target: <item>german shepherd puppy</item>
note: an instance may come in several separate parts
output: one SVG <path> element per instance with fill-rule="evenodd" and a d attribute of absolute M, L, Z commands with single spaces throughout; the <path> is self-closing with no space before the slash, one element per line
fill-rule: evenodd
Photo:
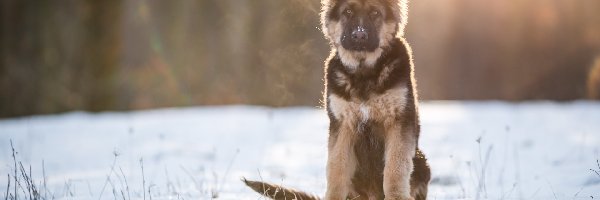
<path fill-rule="evenodd" d="M 326 63 L 325 72 L 325 105 L 330 121 L 328 151 L 326 200 L 364 199 L 373 200 L 399 200 L 426 199 L 430 175 L 430 170 L 425 158 L 418 148 L 418 140 L 420 130 L 416 84 L 413 70 L 412 53 L 403 35 L 407 17 L 407 0 L 322 0 L 322 10 L 321 17 L 322 29 L 332 48 L 331 54 Z M 248 186 L 268 197 L 275 199 L 318 199 L 317 197 L 293 190 L 265 183 L 244 180 Z"/>

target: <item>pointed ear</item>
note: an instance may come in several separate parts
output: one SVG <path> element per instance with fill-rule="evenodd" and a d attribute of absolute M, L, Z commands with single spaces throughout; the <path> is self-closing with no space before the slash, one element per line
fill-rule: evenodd
<path fill-rule="evenodd" d="M 333 5 L 339 2 L 339 0 L 321 0 L 321 4 L 325 6 L 326 5 Z"/>
<path fill-rule="evenodd" d="M 399 36 L 403 36 L 404 33 L 404 29 L 407 23 L 408 15 L 408 0 L 386 0 L 389 4 L 387 5 L 390 5 L 397 22 L 398 22 L 399 27 L 399 31 L 398 32 Z"/>
<path fill-rule="evenodd" d="M 398 0 L 398 4 L 400 8 L 400 15 L 399 32 L 400 36 L 403 36 L 404 34 L 404 30 L 408 22 L 408 13 L 409 9 L 408 0 Z"/>
<path fill-rule="evenodd" d="M 330 7 L 330 8 L 334 6 L 344 2 L 346 0 L 321 0 L 321 3 L 323 7 Z"/>
<path fill-rule="evenodd" d="M 321 14 L 321 20 L 325 20 L 328 18 L 331 13 L 340 2 L 342 0 L 321 0 L 321 11 L 320 16 Z M 321 21 L 323 22 L 325 21 Z"/>
<path fill-rule="evenodd" d="M 328 31 L 330 23 L 335 17 L 332 18 L 332 11 L 336 9 L 335 7 L 339 4 L 341 0 L 321 0 L 321 10 L 320 14 L 321 30 L 324 34 L 327 39 L 331 42 L 333 38 L 330 38 L 329 31 Z"/>

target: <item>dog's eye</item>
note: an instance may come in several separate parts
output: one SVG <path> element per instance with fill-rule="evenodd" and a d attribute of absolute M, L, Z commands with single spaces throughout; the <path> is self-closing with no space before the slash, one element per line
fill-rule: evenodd
<path fill-rule="evenodd" d="M 347 9 L 343 12 L 347 15 L 352 15 L 353 13 L 354 12 L 350 9 Z"/>
<path fill-rule="evenodd" d="M 380 12 L 376 10 L 372 10 L 374 11 L 371 11 L 370 15 L 373 17 L 378 17 L 380 14 Z"/>

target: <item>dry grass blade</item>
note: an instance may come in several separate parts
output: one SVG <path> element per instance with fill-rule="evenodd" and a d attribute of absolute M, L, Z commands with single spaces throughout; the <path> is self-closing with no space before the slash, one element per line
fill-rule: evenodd
<path fill-rule="evenodd" d="M 597 166 L 598 170 L 592 169 L 589 170 L 593 172 L 597 175 L 598 175 L 599 178 L 600 176 L 600 160 L 597 160 Z"/>
<path fill-rule="evenodd" d="M 14 193 L 14 199 L 18 199 L 17 186 L 19 182 L 17 174 L 18 174 L 18 171 L 16 157 L 16 152 L 13 145 L 12 139 L 11 138 L 10 143 L 12 151 L 12 155 L 14 164 L 14 180 L 15 184 Z"/>
<path fill-rule="evenodd" d="M 9 195 L 10 185 L 11 179 L 10 174 L 7 174 L 8 179 L 8 183 L 5 196 L 5 200 L 8 200 Z"/>

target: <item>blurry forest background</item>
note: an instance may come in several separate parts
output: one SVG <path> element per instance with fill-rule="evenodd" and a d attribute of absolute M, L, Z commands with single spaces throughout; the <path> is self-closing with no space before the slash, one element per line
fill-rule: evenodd
<path fill-rule="evenodd" d="M 126 1 L 72 0 L 40 1 L 34 0 L 1 0 L 0 5 L 0 117 L 9 117 L 79 110 L 95 111 L 145 109 L 159 107 L 237 104 L 280 106 L 300 105 L 319 106 L 321 97 L 324 59 L 328 56 L 329 48 L 319 29 L 318 13 L 320 4 L 319 0 L 130 0 Z M 600 81 L 600 63 L 597 76 L 591 73 L 594 61 L 600 54 L 600 1 L 584 0 L 412 0 L 406 37 L 413 47 L 421 100 L 569 100 L 584 99 L 593 94 L 594 76 Z"/>

